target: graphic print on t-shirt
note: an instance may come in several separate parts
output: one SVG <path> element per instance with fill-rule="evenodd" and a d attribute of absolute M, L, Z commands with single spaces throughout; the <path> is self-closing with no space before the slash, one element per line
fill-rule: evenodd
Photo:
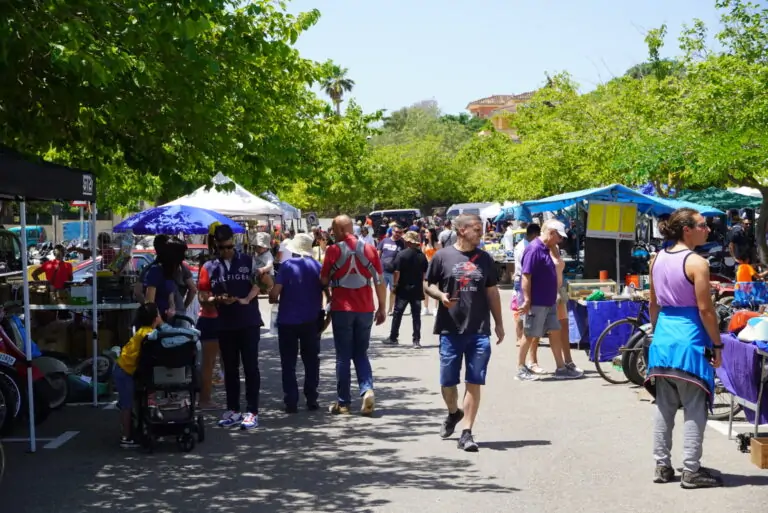
<path fill-rule="evenodd" d="M 475 264 L 474 261 L 478 255 L 467 261 L 455 264 L 452 269 L 452 275 L 458 285 L 455 294 L 456 298 L 460 292 L 475 292 L 479 290 L 479 284 L 484 282 L 484 275 L 482 269 Z"/>

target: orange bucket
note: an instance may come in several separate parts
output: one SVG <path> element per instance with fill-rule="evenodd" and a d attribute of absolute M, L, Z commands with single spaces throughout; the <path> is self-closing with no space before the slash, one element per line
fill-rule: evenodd
<path fill-rule="evenodd" d="M 609 279 L 609 275 L 607 270 L 601 270 L 599 273 L 599 278 L 601 281 L 605 281 Z"/>

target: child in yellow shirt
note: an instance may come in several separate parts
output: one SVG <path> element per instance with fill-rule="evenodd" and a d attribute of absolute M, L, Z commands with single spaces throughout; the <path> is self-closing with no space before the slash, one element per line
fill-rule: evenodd
<path fill-rule="evenodd" d="M 132 437 L 132 412 L 134 396 L 134 381 L 133 376 L 137 367 L 143 341 L 149 334 L 163 322 L 156 304 L 152 303 L 147 303 L 138 308 L 136 319 L 137 331 L 129 341 L 122 349 L 120 356 L 117 360 L 113 375 L 115 386 L 118 392 L 118 400 L 117 404 L 120 411 L 120 420 L 122 429 L 121 446 L 128 448 L 137 446 Z"/>

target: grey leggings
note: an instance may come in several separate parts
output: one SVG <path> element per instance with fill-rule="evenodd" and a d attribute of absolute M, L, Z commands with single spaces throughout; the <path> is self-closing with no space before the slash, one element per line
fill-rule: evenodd
<path fill-rule="evenodd" d="M 653 450 L 656 464 L 671 467 L 672 434 L 677 411 L 681 405 L 684 411 L 683 457 L 683 468 L 688 471 L 695 472 L 699 470 L 702 453 L 703 440 L 707 419 L 707 393 L 697 385 L 684 380 L 656 377 L 656 411 L 654 417 L 653 440 Z"/>

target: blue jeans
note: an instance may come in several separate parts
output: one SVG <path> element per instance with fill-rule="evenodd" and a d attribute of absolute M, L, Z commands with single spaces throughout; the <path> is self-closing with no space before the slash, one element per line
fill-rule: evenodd
<path fill-rule="evenodd" d="M 331 314 L 336 357 L 337 392 L 339 405 L 349 405 L 351 401 L 351 362 L 354 361 L 359 388 L 360 396 L 369 390 L 373 390 L 373 382 L 372 369 L 367 353 L 369 347 L 371 330 L 373 322 L 373 313 L 332 311 Z"/>
<path fill-rule="evenodd" d="M 284 401 L 287 407 L 297 407 L 299 400 L 299 392 L 296 374 L 297 356 L 300 354 L 305 369 L 304 394 L 308 405 L 316 404 L 318 399 L 318 388 L 320 369 L 320 337 L 317 321 L 301 324 L 278 324 L 278 340 L 282 372 L 282 380 L 284 396 Z"/>
<path fill-rule="evenodd" d="M 487 369 L 491 354 L 490 336 L 478 334 L 453 334 L 440 336 L 440 382 L 442 387 L 450 387 L 457 386 L 460 382 L 460 376 L 462 361 L 466 357 L 465 383 L 481 385 L 485 385 Z"/>

